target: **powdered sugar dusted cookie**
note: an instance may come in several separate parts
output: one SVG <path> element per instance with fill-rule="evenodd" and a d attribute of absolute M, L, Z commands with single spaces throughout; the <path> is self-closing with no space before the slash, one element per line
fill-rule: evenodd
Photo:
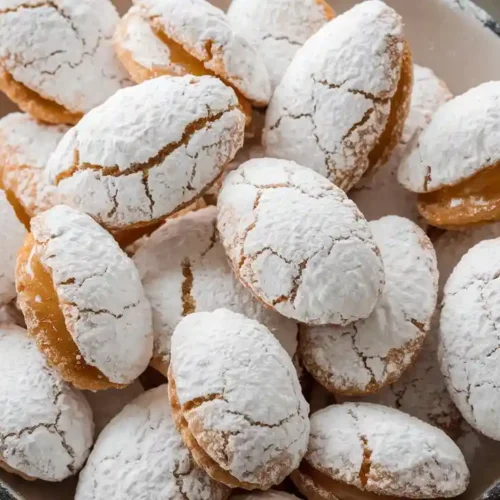
<path fill-rule="evenodd" d="M 383 264 L 366 221 L 356 207 L 341 190 L 316 172 L 290 161 L 265 158 L 248 161 L 226 177 L 218 201 L 218 227 L 224 247 L 237 276 L 264 303 L 286 316 L 308 324 L 346 324 L 369 315 L 372 311 L 384 284 Z"/>
<path fill-rule="evenodd" d="M 245 116 L 240 110 L 234 91 L 215 78 L 186 76 L 181 78 L 165 77 L 157 78 L 118 92 L 101 106 L 85 116 L 78 125 L 67 133 L 50 159 L 48 169 L 51 178 L 64 202 L 91 215 L 107 228 L 113 230 L 149 225 L 187 206 L 216 181 L 243 143 Z"/>
<path fill-rule="evenodd" d="M 260 0 L 233 0 L 230 5 L 227 16 L 234 30 L 238 32 L 248 40 L 261 53 L 269 75 L 273 90 L 279 84 L 288 66 L 299 48 L 317 31 L 328 21 L 334 17 L 334 13 L 330 6 L 323 0 L 280 0 L 276 1 Z"/>
<path fill-rule="evenodd" d="M 311 415 L 311 435 L 307 454 L 299 470 L 292 473 L 292 478 L 300 490 L 309 498 L 363 498 L 365 494 L 386 495 L 397 497 L 421 499 L 457 496 L 465 491 L 469 478 L 469 472 L 459 448 L 443 431 L 395 409 L 364 403 L 348 403 L 341 405 L 334 405 Z"/>
<path fill-rule="evenodd" d="M 25 330 L 16 326 L 0 326 L 0 467 L 30 479 L 42 479 L 48 481 L 60 481 L 69 476 L 77 473 L 84 463 L 92 445 L 93 429 L 92 413 L 83 395 L 64 382 L 49 369 L 43 357 L 38 350 L 34 341 L 29 338 Z"/>
<path fill-rule="evenodd" d="M 294 58 L 274 94 L 268 109 L 263 137 L 267 156 L 290 159 L 312 168 L 346 191 L 353 187 L 368 169 L 384 162 L 399 141 L 410 104 L 412 81 L 412 65 L 410 52 L 403 37 L 403 27 L 400 15 L 382 2 L 375 0 L 362 3 L 330 22 L 308 40 Z"/>
<path fill-rule="evenodd" d="M 335 393 L 351 395 L 360 395 L 374 392 L 387 385 L 395 382 L 416 358 L 428 330 L 436 306 L 438 279 L 436 256 L 430 240 L 421 229 L 409 220 L 395 216 L 388 216 L 369 224 L 381 253 L 385 268 L 386 282 L 382 297 L 369 317 L 346 326 L 304 327 L 300 333 L 299 353 L 306 368 L 324 387 Z"/>
<path fill-rule="evenodd" d="M 394 149 L 385 165 L 363 177 L 349 193 L 349 197 L 356 203 L 358 207 L 368 220 L 375 220 L 387 215 L 397 215 L 405 217 L 422 226 L 423 221 L 417 210 L 417 195 L 403 188 L 397 181 L 397 172 L 404 155 L 408 153 L 409 145 L 412 137 L 418 137 L 422 131 L 429 123 L 435 111 L 452 97 L 445 84 L 428 68 L 414 65 L 413 70 L 414 83 L 412 92 L 410 112 L 405 122 L 400 142 Z M 411 141 L 411 147 L 415 146 L 415 141 Z"/>
<path fill-rule="evenodd" d="M 445 287 L 440 324 L 439 349 L 438 353 L 442 371 L 451 397 L 468 423 L 480 432 L 493 439 L 500 440 L 500 434 L 497 417 L 500 413 L 500 405 L 498 395 L 499 380 L 497 367 L 500 356 L 498 348 L 497 320 L 499 307 L 500 267 L 500 238 L 484 241 L 476 245 L 461 259 L 448 280 Z"/>
<path fill-rule="evenodd" d="M 0 0 L 0 89 L 24 111 L 45 122 L 74 124 L 86 113 L 106 99 L 127 83 L 127 76 L 115 56 L 112 47 L 111 38 L 119 18 L 110 0 L 56 0 L 48 1 L 26 0 Z"/>
<path fill-rule="evenodd" d="M 48 360 L 64 378 L 80 388 L 94 390 L 129 384 L 144 371 L 151 357 L 153 344 L 151 310 L 144 293 L 138 272 L 130 258 L 121 250 L 111 235 L 90 217 L 60 204 L 31 220 L 32 233 L 27 237 L 18 259 L 16 277 L 18 301 L 26 319 L 29 331 Z"/>
<path fill-rule="evenodd" d="M 173 331 L 183 317 L 194 312 L 211 311 L 222 308 L 243 314 L 264 324 L 280 341 L 290 355 L 294 356 L 297 346 L 298 324 L 265 307 L 237 280 L 228 262 L 222 245 L 219 241 L 216 226 L 217 211 L 215 207 L 208 207 L 166 223 L 148 238 L 138 244 L 138 248 L 133 258 L 139 270 L 146 294 L 152 306 L 153 312 L 153 327 L 155 335 L 154 365 L 166 375 L 170 356 L 170 342 Z"/>
<path fill-rule="evenodd" d="M 308 405 L 303 397 L 295 369 L 289 356 L 269 330 L 255 321 L 224 309 L 219 309 L 213 312 L 194 313 L 183 319 L 176 328 L 172 340 L 171 362 L 169 369 L 169 396 L 176 425 L 196 462 L 216 480 L 233 487 L 242 487 L 246 489 L 267 489 L 279 483 L 298 466 L 306 450 L 309 432 Z"/>
<path fill-rule="evenodd" d="M 269 490 L 264 492 L 255 492 L 233 496 L 231 500 L 299 500 L 296 496 L 280 491 Z"/>
<path fill-rule="evenodd" d="M 83 471 L 81 472 L 75 498 L 77 500 L 108 500 L 113 497 L 122 500 L 135 500 L 139 498 L 163 498 L 171 500 L 224 500 L 229 497 L 230 489 L 214 481 L 202 470 L 196 466 L 175 427 L 168 402 L 167 387 L 164 385 L 144 393 L 125 407 L 107 426 L 99 437 Z"/>

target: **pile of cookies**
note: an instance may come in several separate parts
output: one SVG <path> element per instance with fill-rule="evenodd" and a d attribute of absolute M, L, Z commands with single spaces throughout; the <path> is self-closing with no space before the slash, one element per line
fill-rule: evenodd
<path fill-rule="evenodd" d="M 500 317 L 500 188 L 500 82 L 488 82 L 455 98 L 431 70 L 414 64 L 401 17 L 380 0 L 368 0 L 339 16 L 322 0 L 233 0 L 227 15 L 204 0 L 136 0 L 121 20 L 109 0 L 0 0 L 0 89 L 23 110 L 0 119 L 0 433 L 0 467 L 25 479 L 57 482 L 79 473 L 76 500 L 225 500 L 334 499 L 390 497 L 427 499 L 458 496 L 467 489 L 475 451 L 488 440 L 500 440 L 500 339 L 497 333 Z M 105 391 L 106 399 L 121 401 L 96 439 L 95 423 L 104 401 L 87 392 Z M 126 402 L 118 396 L 140 378 L 143 388 Z"/>

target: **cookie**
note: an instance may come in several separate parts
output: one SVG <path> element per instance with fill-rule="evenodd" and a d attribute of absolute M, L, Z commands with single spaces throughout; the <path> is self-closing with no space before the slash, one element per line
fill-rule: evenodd
<path fill-rule="evenodd" d="M 54 187 L 48 184 L 45 174 L 45 169 L 49 158 L 68 129 L 65 125 L 47 125 L 36 121 L 27 114 L 19 113 L 12 113 L 0 119 L 0 162 L 1 182 L 17 212 L 19 218 L 28 229 L 31 217 L 48 209 L 58 203 Z"/>
<path fill-rule="evenodd" d="M 176 328 L 172 337 L 171 356 L 168 378 L 169 397 L 175 422 L 195 461 L 216 480 L 229 486 L 247 489 L 267 489 L 282 482 L 299 464 L 306 450 L 309 432 L 308 405 L 303 397 L 295 369 L 289 356 L 269 330 L 255 321 L 224 309 L 219 309 L 213 312 L 194 313 L 183 319 Z"/>
<path fill-rule="evenodd" d="M 418 137 L 429 123 L 436 110 L 453 97 L 442 80 L 437 77 L 433 71 L 428 68 L 414 65 L 413 72 L 414 83 L 412 93 L 410 111 L 404 125 L 403 132 L 399 143 L 394 149 L 385 165 L 375 171 L 364 176 L 349 193 L 349 197 L 355 202 L 360 210 L 368 220 L 375 220 L 388 215 L 398 215 L 409 219 L 425 228 L 425 222 L 419 214 L 417 207 L 417 195 L 403 188 L 397 180 L 397 172 L 404 155 L 409 153 L 409 143 L 414 147 L 415 141 L 410 141 L 414 136 Z"/>
<path fill-rule="evenodd" d="M 171 500 L 224 500 L 228 498 L 230 489 L 214 481 L 202 470 L 196 466 L 175 427 L 168 401 L 167 388 L 164 384 L 141 395 L 126 406 L 106 427 L 100 435 L 86 464 L 80 475 L 75 500 L 108 500 L 112 498 L 123 500 L 135 500 L 139 498 L 163 498 Z"/>
<path fill-rule="evenodd" d="M 308 498 L 315 499 L 376 498 L 372 495 L 387 495 L 393 497 L 421 499 L 457 496 L 465 491 L 469 480 L 469 472 L 459 448 L 443 431 L 395 409 L 364 403 L 346 403 L 341 405 L 333 405 L 312 415 L 311 420 L 311 435 L 307 454 L 299 469 L 291 474 L 292 479 L 299 489 Z"/>
<path fill-rule="evenodd" d="M 294 58 L 273 95 L 267 114 L 263 138 L 267 156 L 288 159 L 312 168 L 346 191 L 353 187 L 365 172 L 384 163 L 399 141 L 410 105 L 412 82 L 412 63 L 410 51 L 404 38 L 402 20 L 396 12 L 382 2 L 375 0 L 362 3 L 334 19 L 308 40 Z"/>
<path fill-rule="evenodd" d="M 57 0 L 37 2 L 33 0 L 1 0 L 0 5 L 0 89 L 24 111 L 30 113 L 34 118 L 49 123 L 60 123 L 75 124 L 82 116 L 129 82 L 127 76 L 114 54 L 111 39 L 119 18 L 115 8 L 109 0 Z"/>
<path fill-rule="evenodd" d="M 385 269 L 386 282 L 384 291 L 372 314 L 366 319 L 355 322 L 343 327 L 331 325 L 322 327 L 302 327 L 299 336 L 299 353 L 305 367 L 317 381 L 333 393 L 349 395 L 361 395 L 375 392 L 387 385 L 394 383 L 411 364 L 419 353 L 430 324 L 436 306 L 438 279 L 436 256 L 431 242 L 422 230 L 409 220 L 395 216 L 388 216 L 376 221 L 371 221 L 369 225 L 382 256 Z"/>
<path fill-rule="evenodd" d="M 243 142 L 245 120 L 233 91 L 215 77 L 160 77 L 120 91 L 102 105 L 88 114 L 66 134 L 49 160 L 48 172 L 63 202 L 91 215 L 109 230 L 115 231 L 151 225 L 189 205 L 220 177 L 226 164 L 230 162 Z"/>
<path fill-rule="evenodd" d="M 23 315 L 20 311 L 16 306 L 16 301 L 14 300 L 0 307 L 0 325 L 16 325 L 26 329 L 26 326 Z"/>
<path fill-rule="evenodd" d="M 0 467 L 29 479 L 42 479 L 46 481 L 60 481 L 78 472 L 83 465 L 92 446 L 93 430 L 92 412 L 82 394 L 60 379 L 58 375 L 51 371 L 36 346 L 35 342 L 28 337 L 25 330 L 19 327 L 1 325 L 0 333 Z"/>
<path fill-rule="evenodd" d="M 151 309 L 143 290 L 137 269 L 111 236 L 90 217 L 63 205 L 59 205 L 32 219 L 31 230 L 19 254 L 16 272 L 16 283 L 19 305 L 24 314 L 30 335 L 36 339 L 38 346 L 53 367 L 68 381 L 79 388 L 94 390 L 123 386 L 132 382 L 144 371 L 151 357 L 153 343 Z"/>
<path fill-rule="evenodd" d="M 323 0 L 280 0 L 276 1 L 260 0 L 233 0 L 229 7 L 227 15 L 229 21 L 234 30 L 246 38 L 261 54 L 267 69 L 273 91 L 278 86 L 288 66 L 299 48 L 318 30 L 334 17 L 334 10 Z"/>
<path fill-rule="evenodd" d="M 367 223 L 357 208 L 339 188 L 312 170 L 285 160 L 265 158 L 246 162 L 225 178 L 218 200 L 218 229 L 229 260 L 238 278 L 265 304 L 287 317 L 309 324 L 346 324 L 369 315 L 374 308 L 384 284 L 384 274 L 382 260 Z"/>
<path fill-rule="evenodd" d="M 276 491 L 271 490 L 263 492 L 254 492 L 245 494 L 237 495 L 230 498 L 233 500 L 298 500 L 298 497 L 281 491 Z"/>
<path fill-rule="evenodd" d="M 500 219 L 500 198 L 495 187 L 500 159 L 500 124 L 498 106 L 500 99 L 500 82 L 489 82 L 472 89 L 442 106 L 434 116 L 430 124 L 420 136 L 417 145 L 401 165 L 398 175 L 399 181 L 409 190 L 419 194 L 418 210 L 430 225 L 452 229 Z"/>
<path fill-rule="evenodd" d="M 170 357 L 170 346 L 172 334 L 179 321 L 187 315 L 196 312 L 208 312 L 223 308 L 242 314 L 263 324 L 278 338 L 291 357 L 295 355 L 297 346 L 298 324 L 263 306 L 236 278 L 228 262 L 222 245 L 219 240 L 216 227 L 217 209 L 212 206 L 186 215 L 166 223 L 149 237 L 138 243 L 133 259 L 140 273 L 146 295 L 151 304 L 153 312 L 153 327 L 155 338 L 153 365 L 166 376 Z"/>

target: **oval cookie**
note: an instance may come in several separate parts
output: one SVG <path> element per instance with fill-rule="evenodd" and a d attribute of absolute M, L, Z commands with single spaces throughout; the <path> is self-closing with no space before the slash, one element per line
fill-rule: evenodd
<path fill-rule="evenodd" d="M 269 490 L 269 491 L 252 493 L 237 495 L 230 498 L 233 500 L 298 500 L 298 497 L 281 491 L 277 491 Z"/>

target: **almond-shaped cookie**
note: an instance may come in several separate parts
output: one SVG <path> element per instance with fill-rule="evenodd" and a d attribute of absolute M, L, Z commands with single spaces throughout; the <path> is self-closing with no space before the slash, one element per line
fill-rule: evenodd
<path fill-rule="evenodd" d="M 91 215 L 109 230 L 124 230 L 153 224 L 182 209 L 190 204 L 221 176 L 225 166 L 230 162 L 243 142 L 245 119 L 233 90 L 215 77 L 160 77 L 120 91 L 86 116 L 66 134 L 49 160 L 48 172 L 63 202 Z"/>
<path fill-rule="evenodd" d="M 346 197 L 345 193 L 318 173 L 287 160 L 264 158 L 246 162 L 226 177 L 218 199 L 218 229 L 229 260 L 238 278 L 265 304 L 287 317 L 309 324 L 347 324 L 367 316 L 373 311 L 384 284 L 384 271 L 381 256 L 366 221 L 353 202 Z"/>
<path fill-rule="evenodd" d="M 349 395 L 361 395 L 375 392 L 386 385 L 394 383 L 411 364 L 419 353 L 436 307 L 437 298 L 438 276 L 436 257 L 432 244 L 424 232 L 411 221 L 397 216 L 388 216 L 376 221 L 371 221 L 369 225 L 382 256 L 385 270 L 386 283 L 382 296 L 371 315 L 367 318 L 342 327 L 333 325 L 323 326 L 305 326 L 301 329 L 299 339 L 299 351 L 303 364 L 315 379 L 333 393 Z"/>
<path fill-rule="evenodd" d="M 232 495 L 231 500 L 298 500 L 298 497 L 285 492 L 269 490 L 264 492 L 255 492 L 233 496 Z"/>
<path fill-rule="evenodd" d="M 89 216 L 63 205 L 59 205 L 31 219 L 31 232 L 26 238 L 17 260 L 16 279 L 19 305 L 24 314 L 30 335 L 36 339 L 38 346 L 53 367 L 68 381 L 79 388 L 94 390 L 130 384 L 145 370 L 151 357 L 153 344 L 151 307 L 145 296 L 138 272 L 132 261 L 120 248 L 111 235 Z"/>
<path fill-rule="evenodd" d="M 172 337 L 171 356 L 168 378 L 169 397 L 175 422 L 195 461 L 216 480 L 229 486 L 247 489 L 268 489 L 282 482 L 299 464 L 306 450 L 309 433 L 308 405 L 303 397 L 296 371 L 288 354 L 266 327 L 242 315 L 223 309 L 212 312 L 202 312 L 189 315 L 178 324 Z"/>
<path fill-rule="evenodd" d="M 469 472 L 462 454 L 457 446 L 443 431 L 395 409 L 367 403 L 346 403 L 341 405 L 333 405 L 317 412 L 311 416 L 311 435 L 307 454 L 299 469 L 291 474 L 292 479 L 301 492 L 308 498 L 323 499 L 377 498 L 381 495 L 401 498 L 428 499 L 457 496 L 465 491 L 469 480 Z"/>
<path fill-rule="evenodd" d="M 227 16 L 234 30 L 246 38 L 261 54 L 268 72 L 273 90 L 277 87 L 296 52 L 309 38 L 325 24 L 335 16 L 334 12 L 325 0 L 233 0 L 229 7 Z"/>
<path fill-rule="evenodd" d="M 378 0 L 363 2 L 331 21 L 307 41 L 292 61 L 281 82 L 274 93 L 267 114 L 263 138 L 267 156 L 293 160 L 315 170 L 346 191 L 353 187 L 365 172 L 384 163 L 400 139 L 410 104 L 412 84 L 412 63 L 410 51 L 404 38 L 402 20 L 394 10 Z"/>
<path fill-rule="evenodd" d="M 409 190 L 419 194 L 418 210 L 430 225 L 452 229 L 500 219 L 500 190 L 496 188 L 499 175 L 500 155 L 500 82 L 489 82 L 472 89 L 442 106 L 434 116 L 430 124 L 420 136 L 417 145 L 401 165 L 398 174 L 399 181 Z"/>
<path fill-rule="evenodd" d="M 196 312 L 208 312 L 223 308 L 242 314 L 263 324 L 277 337 L 292 358 L 296 354 L 298 329 L 297 323 L 284 317 L 272 310 L 267 309 L 236 278 L 228 262 L 216 229 L 217 209 L 212 206 L 185 215 L 174 220 L 168 221 L 148 238 L 138 243 L 133 259 L 139 270 L 144 288 L 153 310 L 153 327 L 155 338 L 153 365 L 166 376 L 170 357 L 170 346 L 172 334 L 179 321 L 187 315 Z"/>
<path fill-rule="evenodd" d="M 226 500 L 230 492 L 229 488 L 212 480 L 203 470 L 196 466 L 175 427 L 168 401 L 167 385 L 163 385 L 141 395 L 127 405 L 106 427 L 100 435 L 79 478 L 75 500 L 108 500 L 112 498 L 123 500 L 151 499 L 188 500 Z"/>
<path fill-rule="evenodd" d="M 0 89 L 24 111 L 44 122 L 75 124 L 83 115 L 104 101 L 129 81 L 127 75 L 114 54 L 111 38 L 120 17 L 110 0 L 55 0 L 47 1 L 25 0 L 0 0 Z"/>
<path fill-rule="evenodd" d="M 63 381 L 57 374 L 50 370 L 44 358 L 38 350 L 34 341 L 30 339 L 25 330 L 19 327 L 1 325 L 0 333 L 0 467 L 28 479 L 42 479 L 46 481 L 60 481 L 78 472 L 83 465 L 89 453 L 93 439 L 93 422 L 91 409 L 82 394 Z"/>

